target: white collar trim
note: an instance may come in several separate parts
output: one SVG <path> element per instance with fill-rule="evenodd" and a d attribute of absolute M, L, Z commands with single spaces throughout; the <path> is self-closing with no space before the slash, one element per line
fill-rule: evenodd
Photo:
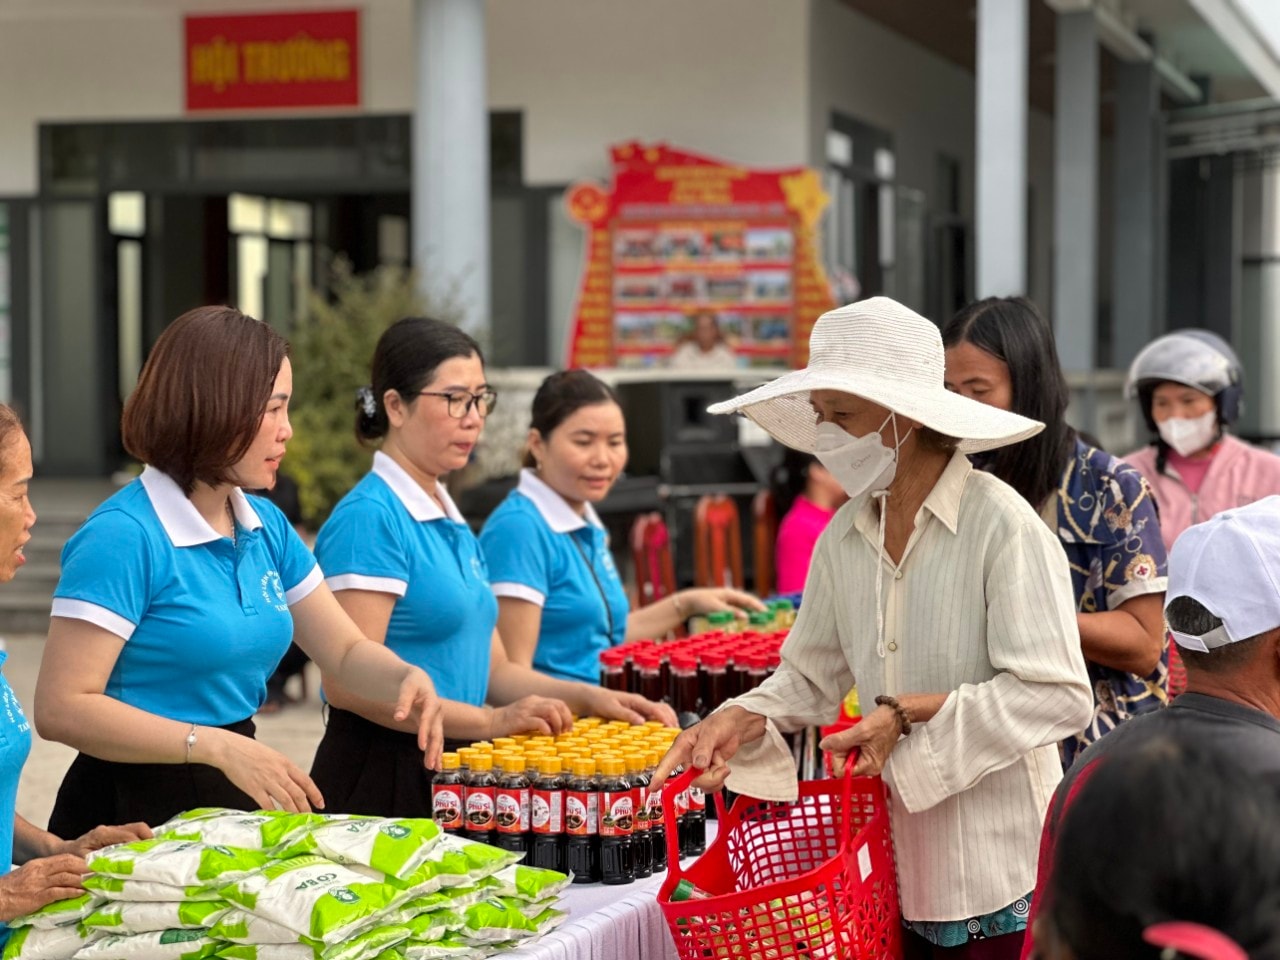
<path fill-rule="evenodd" d="M 418 522 L 433 521 L 447 518 L 459 523 L 466 522 L 448 493 L 444 484 L 437 481 L 437 491 L 444 504 L 444 509 L 390 456 L 378 451 L 373 457 L 373 472 L 387 484 L 414 520 Z"/>
<path fill-rule="evenodd" d="M 531 500 L 546 523 L 555 533 L 568 533 L 585 527 L 588 523 L 599 528 L 604 527 L 590 502 L 585 504 L 584 516 L 579 516 L 562 496 L 538 477 L 533 470 L 524 467 L 521 471 L 517 490 Z"/>
<path fill-rule="evenodd" d="M 206 521 L 174 480 L 162 471 L 147 465 L 139 478 L 163 528 L 175 547 L 191 547 L 225 538 Z M 262 528 L 262 521 L 241 489 L 237 487 L 232 489 L 231 501 L 237 524 L 247 530 Z"/>

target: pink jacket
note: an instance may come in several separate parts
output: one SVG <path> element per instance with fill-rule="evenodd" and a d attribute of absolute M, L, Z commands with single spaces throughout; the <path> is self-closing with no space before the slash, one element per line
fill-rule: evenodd
<path fill-rule="evenodd" d="M 1161 529 L 1166 548 L 1171 548 L 1176 538 L 1187 528 L 1225 510 L 1249 504 L 1272 494 L 1280 494 L 1280 456 L 1225 434 L 1208 469 L 1198 494 L 1191 494 L 1174 469 L 1166 465 L 1166 472 L 1161 474 L 1156 471 L 1156 446 L 1148 446 L 1123 457 L 1146 478 L 1153 490 L 1159 511 Z"/>

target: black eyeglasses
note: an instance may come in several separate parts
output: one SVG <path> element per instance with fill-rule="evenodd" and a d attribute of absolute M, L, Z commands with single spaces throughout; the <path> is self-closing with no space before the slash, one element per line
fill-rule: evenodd
<path fill-rule="evenodd" d="M 464 419 L 474 406 L 481 417 L 486 418 L 494 409 L 497 399 L 497 392 L 491 389 L 487 389 L 474 395 L 466 392 L 455 392 L 449 393 L 443 392 L 419 391 L 420 396 L 444 397 L 448 402 L 447 409 L 450 416 L 456 419 Z"/>

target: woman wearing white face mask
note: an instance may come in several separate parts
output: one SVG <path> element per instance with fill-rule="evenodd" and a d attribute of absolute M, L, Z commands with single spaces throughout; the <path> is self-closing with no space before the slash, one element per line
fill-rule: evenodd
<path fill-rule="evenodd" d="M 1152 444 L 1124 457 L 1146 477 L 1159 504 L 1161 530 L 1167 549 L 1184 530 L 1221 512 L 1280 492 L 1280 457 L 1237 439 L 1226 432 L 1240 414 L 1243 401 L 1241 366 L 1230 346 L 1219 337 L 1205 330 L 1182 330 L 1160 337 L 1142 350 L 1130 365 L 1125 394 L 1138 399 L 1147 425 L 1157 436 Z"/>
<path fill-rule="evenodd" d="M 860 724 L 822 741 L 840 768 L 856 748 L 855 774 L 884 774 L 891 787 L 891 813 L 908 959 L 955 956 L 978 960 L 1018 957 L 1032 893 L 1042 813 L 1061 775 L 1056 741 L 1083 728 L 1091 716 L 1092 697 L 1080 646 L 1069 574 L 1060 545 L 1026 500 L 1005 483 L 972 468 L 966 455 L 1016 443 L 1037 433 L 1043 424 L 945 391 L 943 345 L 936 325 L 888 298 L 876 298 L 830 311 L 813 327 L 809 366 L 710 410 L 743 413 L 787 446 L 814 453 L 852 498 L 832 519 L 815 548 L 801 612 L 782 653 L 782 665 L 769 680 L 681 734 L 655 774 L 656 786 L 680 763 L 705 770 L 697 785 L 712 790 L 724 785 L 757 798 L 794 799 L 795 765 L 780 733 L 833 721 L 843 695 L 856 682 L 867 712 Z"/>

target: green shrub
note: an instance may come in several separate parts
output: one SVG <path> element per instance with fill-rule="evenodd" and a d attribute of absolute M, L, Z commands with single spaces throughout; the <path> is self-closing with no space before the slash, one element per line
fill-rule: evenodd
<path fill-rule="evenodd" d="M 297 482 L 304 523 L 313 530 L 323 523 L 336 504 L 369 469 L 372 453 L 354 439 L 356 389 L 369 383 L 371 358 L 380 334 L 401 317 L 428 315 L 456 323 L 459 313 L 450 303 L 434 304 L 420 292 L 416 273 L 398 268 L 385 267 L 357 276 L 344 258 L 333 263 L 328 296 L 313 294 L 305 318 L 296 324 L 290 335 L 294 385 L 290 416 L 295 433 L 281 469 Z"/>

